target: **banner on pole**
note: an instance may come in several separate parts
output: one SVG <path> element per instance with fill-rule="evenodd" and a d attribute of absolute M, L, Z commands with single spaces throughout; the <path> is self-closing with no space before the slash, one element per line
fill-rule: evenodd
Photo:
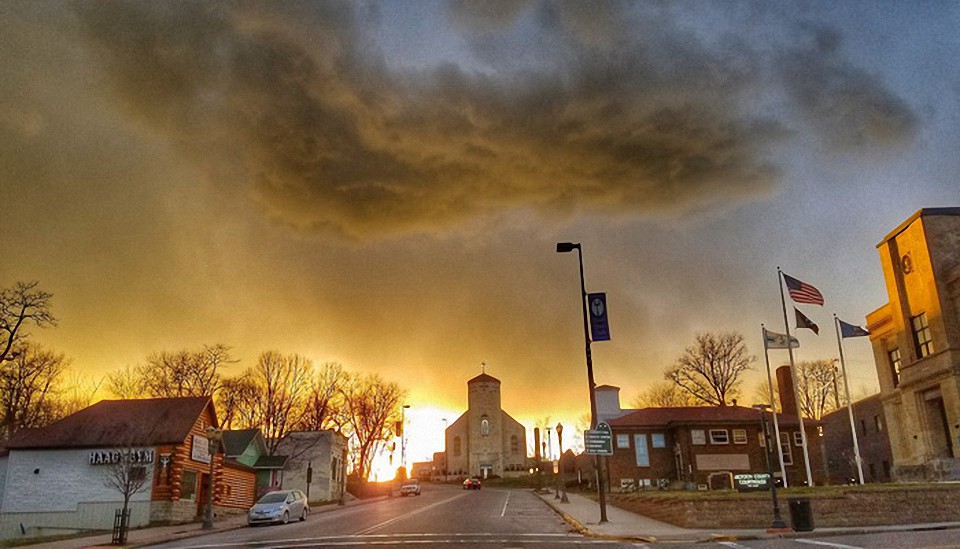
<path fill-rule="evenodd" d="M 588 295 L 589 315 L 592 341 L 605 341 L 610 340 L 610 334 L 607 314 L 606 299 L 605 293 L 593 293 Z"/>

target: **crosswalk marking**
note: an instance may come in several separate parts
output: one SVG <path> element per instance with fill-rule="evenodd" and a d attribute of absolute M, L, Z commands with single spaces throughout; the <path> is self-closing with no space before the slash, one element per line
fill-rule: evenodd
<path fill-rule="evenodd" d="M 862 549 L 861 547 L 857 546 L 821 541 L 806 539 L 795 539 L 796 543 L 801 543 L 835 548 L 840 549 Z"/>

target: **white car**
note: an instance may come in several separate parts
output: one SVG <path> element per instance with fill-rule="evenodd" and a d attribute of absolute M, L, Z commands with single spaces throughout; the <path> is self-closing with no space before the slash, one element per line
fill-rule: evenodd
<path fill-rule="evenodd" d="M 281 523 L 286 524 L 293 519 L 306 520 L 309 510 L 309 506 L 305 494 L 298 490 L 281 490 L 267 493 L 248 511 L 248 525 Z"/>
<path fill-rule="evenodd" d="M 400 495 L 402 496 L 413 495 L 417 496 L 421 494 L 421 487 L 419 481 L 415 479 L 409 479 L 402 484 L 400 490 Z"/>

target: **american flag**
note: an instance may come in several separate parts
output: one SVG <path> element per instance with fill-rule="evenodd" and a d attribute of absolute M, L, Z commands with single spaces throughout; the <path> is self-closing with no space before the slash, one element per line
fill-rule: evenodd
<path fill-rule="evenodd" d="M 793 300 L 798 303 L 804 303 L 820 305 L 824 305 L 824 300 L 822 294 L 814 287 L 790 276 L 783 272 L 782 275 L 786 284 L 790 295 Z"/>

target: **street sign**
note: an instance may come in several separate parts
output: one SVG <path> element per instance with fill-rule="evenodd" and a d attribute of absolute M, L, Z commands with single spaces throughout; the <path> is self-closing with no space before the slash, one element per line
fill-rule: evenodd
<path fill-rule="evenodd" d="M 599 422 L 595 429 L 585 431 L 584 435 L 585 453 L 589 455 L 613 455 L 613 440 L 612 431 L 609 425 L 604 422 Z"/>
<path fill-rule="evenodd" d="M 606 299 L 605 293 L 592 293 L 588 295 L 588 300 L 590 315 L 590 319 L 591 337 L 592 341 L 606 341 L 610 340 L 610 334 L 607 314 Z"/>

